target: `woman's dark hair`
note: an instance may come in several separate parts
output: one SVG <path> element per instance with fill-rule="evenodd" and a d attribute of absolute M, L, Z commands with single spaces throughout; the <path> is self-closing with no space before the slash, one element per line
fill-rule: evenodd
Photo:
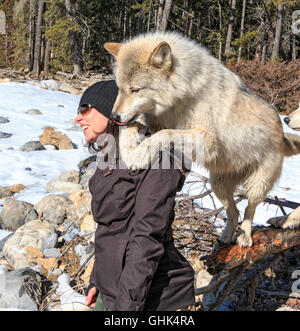
<path fill-rule="evenodd" d="M 119 150 L 119 126 L 115 123 L 111 121 L 109 121 L 107 130 L 107 134 L 109 134 L 113 136 L 115 140 L 116 144 L 116 157 L 118 160 Z M 104 145 L 100 146 L 94 143 L 88 143 L 87 148 L 88 146 L 88 150 L 91 154 L 95 154 L 101 151 L 107 146 L 107 141 Z M 108 158 L 108 154 L 106 154 L 104 158 L 104 161 L 107 162 Z"/>

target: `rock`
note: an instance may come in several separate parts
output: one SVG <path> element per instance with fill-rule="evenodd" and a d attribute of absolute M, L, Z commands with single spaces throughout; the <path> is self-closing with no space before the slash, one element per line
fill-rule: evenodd
<path fill-rule="evenodd" d="M 26 114 L 37 115 L 42 115 L 42 112 L 40 110 L 36 109 L 30 109 L 26 111 Z"/>
<path fill-rule="evenodd" d="M 83 281 L 84 283 L 89 284 L 90 277 L 93 269 L 94 263 L 95 260 L 93 259 L 92 261 L 88 263 L 88 265 L 85 270 L 84 274 L 80 277 Z"/>
<path fill-rule="evenodd" d="M 29 152 L 34 151 L 38 151 L 45 150 L 45 147 L 38 141 L 31 141 L 26 143 L 21 147 L 18 149 L 21 151 Z"/>
<path fill-rule="evenodd" d="M 89 186 L 88 186 L 90 178 L 93 176 L 97 168 L 97 163 L 95 162 L 93 162 L 89 164 L 85 172 L 81 177 L 80 179 L 80 183 L 83 187 L 84 189 L 88 189 Z"/>
<path fill-rule="evenodd" d="M 70 182 L 78 184 L 79 182 L 79 172 L 75 170 L 70 170 L 66 172 L 65 172 L 60 175 L 58 179 L 65 182 Z"/>
<path fill-rule="evenodd" d="M 7 118 L 0 116 L 0 124 L 8 123 L 9 121 Z"/>
<path fill-rule="evenodd" d="M 83 266 L 88 260 L 94 252 L 95 250 L 94 244 L 86 246 L 85 246 L 81 244 L 77 244 L 79 245 L 75 246 L 75 251 L 76 255 L 80 257 L 80 266 Z"/>
<path fill-rule="evenodd" d="M 95 155 L 93 155 L 89 157 L 79 163 L 78 166 L 80 174 L 80 177 L 83 176 L 83 175 L 85 172 L 90 163 L 95 162 L 96 162 L 97 156 Z"/>
<path fill-rule="evenodd" d="M 80 230 L 82 234 L 82 235 L 86 235 L 91 234 L 87 239 L 91 241 L 94 241 L 94 237 L 93 233 L 95 232 L 97 228 L 97 224 L 94 220 L 93 216 L 91 215 L 86 215 L 83 220 L 80 226 Z"/>
<path fill-rule="evenodd" d="M 48 222 L 39 220 L 35 220 L 27 223 L 22 226 L 9 238 L 5 244 L 3 249 L 3 253 L 5 258 L 14 269 L 29 267 L 30 263 L 27 259 L 27 254 L 26 247 L 30 246 L 39 250 L 43 252 L 46 248 L 52 248 L 56 245 L 57 241 L 57 234 L 54 225 Z"/>
<path fill-rule="evenodd" d="M 11 234 L 9 234 L 1 240 L 0 241 L 0 253 L 2 251 L 4 246 L 6 242 L 13 234 L 12 232 Z"/>
<path fill-rule="evenodd" d="M 29 246 L 26 247 L 27 261 L 32 265 L 38 267 L 40 267 L 40 271 L 44 276 L 48 276 L 48 274 L 51 268 L 55 266 L 56 260 L 55 258 L 45 258 L 44 259 L 43 254 L 39 249 Z"/>
<path fill-rule="evenodd" d="M 54 91 L 58 91 L 59 89 L 59 84 L 56 80 L 50 79 L 52 80 L 44 80 L 40 81 L 40 86 L 41 88 L 50 90 Z"/>
<path fill-rule="evenodd" d="M 1 187 L 0 190 L 0 199 L 8 198 L 9 197 L 13 195 L 13 192 L 6 187 Z"/>
<path fill-rule="evenodd" d="M 59 90 L 63 92 L 64 92 L 78 95 L 80 92 L 81 91 L 75 88 L 71 85 L 67 83 L 64 82 L 60 85 Z"/>
<path fill-rule="evenodd" d="M 75 209 L 76 215 L 78 219 L 80 223 L 86 215 L 90 215 L 91 213 L 91 203 L 92 197 L 90 192 L 87 188 L 86 190 L 81 190 L 70 195 L 69 198 L 75 205 Z"/>
<path fill-rule="evenodd" d="M 62 192 L 69 193 L 73 193 L 78 191 L 82 189 L 82 185 L 71 182 L 67 182 L 60 180 L 52 180 L 54 181 L 49 181 L 47 184 L 47 192 L 53 193 Z"/>
<path fill-rule="evenodd" d="M 0 270 L 0 308 L 8 309 L 29 310 L 33 311 L 37 311 L 38 309 L 36 302 L 41 303 L 42 295 L 42 283 L 40 275 L 36 272 L 29 268 L 23 268 L 17 270 L 8 272 L 4 269 Z"/>
<path fill-rule="evenodd" d="M 26 188 L 27 187 L 21 184 L 13 184 L 15 185 L 8 186 L 7 189 L 9 189 L 12 193 L 16 194 L 14 193 L 19 193 L 21 191 L 25 190 Z"/>
<path fill-rule="evenodd" d="M 3 199 L 12 196 L 12 195 L 21 191 L 27 188 L 23 185 L 21 184 L 17 184 L 15 185 L 14 185 L 6 187 L 0 187 L 0 199 Z"/>
<path fill-rule="evenodd" d="M 57 260 L 53 257 L 49 258 L 45 257 L 44 259 L 43 254 L 39 249 L 29 246 L 26 247 L 27 258 L 28 262 L 34 266 L 41 267 L 40 271 L 43 275 L 48 276 L 50 269 L 54 267 Z"/>
<path fill-rule="evenodd" d="M 63 240 L 67 242 L 72 240 L 76 237 L 78 237 L 82 236 L 81 232 L 74 226 L 66 226 L 67 230 L 64 236 L 63 235 Z"/>
<path fill-rule="evenodd" d="M 35 263 L 37 258 L 43 258 L 43 254 L 40 249 L 31 246 L 27 246 L 26 248 L 25 246 L 26 254 L 28 262 L 35 264 L 38 264 L 36 263 Z"/>
<path fill-rule="evenodd" d="M 59 132 L 54 130 L 53 128 L 47 127 L 44 131 L 40 138 L 40 143 L 43 145 L 52 145 L 56 147 L 56 149 L 74 149 L 74 147 L 72 141 L 67 136 L 62 134 Z"/>
<path fill-rule="evenodd" d="M 27 171 L 31 171 L 33 170 L 29 167 L 26 167 L 25 170 Z"/>
<path fill-rule="evenodd" d="M 56 107 L 62 108 L 66 107 L 64 105 L 58 104 L 57 103 Z"/>
<path fill-rule="evenodd" d="M 11 133 L 7 133 L 3 132 L 0 131 L 0 139 L 6 139 L 11 137 L 13 135 Z"/>
<path fill-rule="evenodd" d="M 56 225 L 60 225 L 67 219 L 71 221 L 75 219 L 75 214 L 73 202 L 67 197 L 60 195 L 50 194 L 44 198 L 35 205 L 35 209 L 38 214 L 40 219 L 44 221 L 45 220 Z"/>
<path fill-rule="evenodd" d="M 49 248 L 51 249 L 46 249 L 43 251 L 43 255 L 47 258 L 57 258 L 59 257 L 61 253 L 60 252 L 57 248 Z"/>
<path fill-rule="evenodd" d="M 37 219 L 38 216 L 34 209 L 33 205 L 29 203 L 22 201 L 8 198 L 5 199 L 1 213 L 1 221 L 5 229 L 12 231 L 15 231 L 27 222 Z"/>

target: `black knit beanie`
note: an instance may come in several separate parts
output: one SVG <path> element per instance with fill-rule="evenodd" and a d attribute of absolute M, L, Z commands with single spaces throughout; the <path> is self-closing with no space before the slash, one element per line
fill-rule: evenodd
<path fill-rule="evenodd" d="M 90 106 L 94 108 L 99 112 L 108 118 L 110 117 L 112 110 L 118 94 L 118 88 L 114 80 L 109 80 L 107 81 L 102 81 L 98 82 L 86 89 L 81 98 L 79 104 L 79 108 L 85 106 Z"/>

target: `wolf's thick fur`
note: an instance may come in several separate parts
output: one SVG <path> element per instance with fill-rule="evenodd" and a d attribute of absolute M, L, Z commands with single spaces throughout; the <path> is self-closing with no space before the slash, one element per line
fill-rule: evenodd
<path fill-rule="evenodd" d="M 267 222 L 277 227 L 280 227 L 284 229 L 288 229 L 288 228 L 292 229 L 300 227 L 300 207 L 299 207 L 288 215 L 284 216 L 272 218 Z M 285 136 L 286 142 L 285 147 L 286 151 L 285 155 L 293 155 L 295 150 L 299 150 L 300 146 L 300 135 L 295 135 L 287 134 Z M 296 131 L 300 131 L 300 103 L 298 109 L 288 116 L 285 120 L 289 127 Z"/>
<path fill-rule="evenodd" d="M 282 125 L 277 112 L 263 100 L 250 92 L 236 75 L 225 67 L 204 48 L 176 33 L 155 33 L 138 37 L 123 44 L 107 43 L 104 47 L 116 57 L 116 78 L 120 91 L 111 116 L 119 122 L 132 122 L 143 112 L 146 125 L 156 134 L 138 144 L 132 139 L 127 149 L 121 144 L 121 153 L 127 165 L 134 170 L 147 167 L 159 148 L 167 147 L 184 135 L 188 137 L 186 142 L 193 150 L 193 160 L 209 169 L 212 188 L 225 207 L 227 214 L 227 223 L 221 238 L 222 243 L 230 243 L 238 225 L 238 212 L 233 197 L 236 186 L 242 183 L 247 192 L 248 204 L 237 240 L 241 246 L 252 246 L 251 234 L 252 222 L 257 205 L 261 203 L 281 173 L 285 147 Z M 132 124 L 130 125 L 131 137 L 137 134 Z"/>

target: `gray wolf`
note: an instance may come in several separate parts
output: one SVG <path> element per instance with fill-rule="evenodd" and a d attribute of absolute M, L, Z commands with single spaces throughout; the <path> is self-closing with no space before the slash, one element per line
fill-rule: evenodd
<path fill-rule="evenodd" d="M 268 220 L 268 224 L 269 223 L 277 227 L 280 227 L 284 229 L 292 229 L 300 227 L 300 207 L 299 207 L 291 213 L 287 215 L 279 217 L 275 217 Z M 296 131 L 300 131 L 300 102 L 297 110 L 284 119 L 285 123 L 292 129 Z M 299 147 L 300 143 L 300 136 L 294 136 L 293 140 L 288 142 L 290 144 L 288 145 L 294 144 L 298 144 Z M 298 140 L 295 138 L 298 137 Z"/>
<path fill-rule="evenodd" d="M 238 77 L 215 58 L 202 46 L 176 33 L 157 32 L 140 36 L 124 43 L 106 43 L 105 47 L 116 59 L 115 72 L 119 93 L 112 114 L 112 119 L 121 124 L 127 124 L 127 139 L 122 140 L 122 133 L 120 137 L 120 152 L 128 167 L 132 169 L 140 169 L 148 167 L 151 160 L 160 148 L 168 148 L 170 143 L 181 144 L 181 137 L 184 137 L 183 149 L 190 152 L 193 161 L 207 168 L 210 172 L 210 181 L 214 192 L 223 204 L 227 214 L 227 222 L 220 240 L 223 244 L 231 242 L 238 226 L 239 212 L 233 198 L 236 187 L 240 184 L 244 186 L 249 202 L 244 214 L 244 218 L 237 237 L 238 244 L 243 247 L 252 246 L 251 230 L 255 209 L 263 200 L 281 174 L 283 159 L 286 151 L 285 142 L 281 121 L 275 109 L 250 91 L 246 87 Z M 145 124 L 154 134 L 149 138 L 138 142 L 137 127 L 134 122 L 141 113 Z M 300 147 L 291 144 L 290 155 L 300 153 Z"/>

